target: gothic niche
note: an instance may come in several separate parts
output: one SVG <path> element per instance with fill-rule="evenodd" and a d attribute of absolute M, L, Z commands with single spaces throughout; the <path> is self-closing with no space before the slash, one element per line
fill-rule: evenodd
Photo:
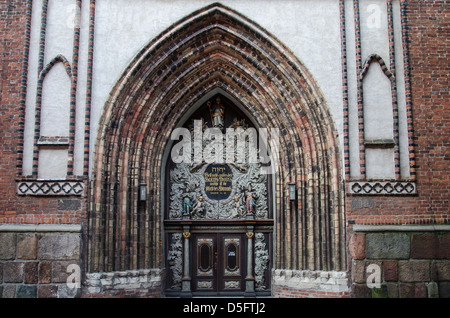
<path fill-rule="evenodd" d="M 243 219 L 250 216 L 255 219 L 266 219 L 270 217 L 269 212 L 268 187 L 270 175 L 265 173 L 264 167 L 267 162 L 267 150 L 262 145 L 258 132 L 242 112 L 227 99 L 221 96 L 217 96 L 207 102 L 191 116 L 186 125 L 178 135 L 179 139 L 174 138 L 174 145 L 172 149 L 168 167 L 168 210 L 166 218 L 170 220 L 180 220 L 184 219 L 199 220 L 214 220 Z"/>

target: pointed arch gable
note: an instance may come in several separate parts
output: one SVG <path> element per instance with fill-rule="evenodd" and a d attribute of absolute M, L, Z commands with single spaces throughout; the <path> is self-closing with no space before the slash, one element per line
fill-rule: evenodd
<path fill-rule="evenodd" d="M 192 14 L 175 24 L 152 41 L 135 57 L 113 89 L 104 109 L 101 119 L 95 149 L 89 227 L 88 272 L 161 267 L 163 254 L 161 246 L 161 174 L 164 154 L 172 130 L 180 120 L 206 93 L 219 89 L 239 101 L 260 127 L 280 128 L 280 169 L 275 177 L 276 233 L 274 268 L 337 270 L 345 268 L 344 208 L 341 166 L 337 131 L 323 96 L 309 72 L 287 48 L 262 28 L 233 10 L 218 4 L 214 4 Z M 292 206 L 288 199 L 288 182 L 295 182 L 298 189 L 298 205 Z M 144 181 L 147 185 L 145 208 L 138 201 L 138 185 Z"/>
<path fill-rule="evenodd" d="M 371 64 L 371 63 L 375 62 L 379 64 L 382 71 L 391 82 L 396 80 L 394 75 L 388 68 L 382 57 L 377 54 L 371 54 L 366 60 L 363 67 L 361 74 L 361 79 L 364 79 L 367 74 L 368 71 Z"/>

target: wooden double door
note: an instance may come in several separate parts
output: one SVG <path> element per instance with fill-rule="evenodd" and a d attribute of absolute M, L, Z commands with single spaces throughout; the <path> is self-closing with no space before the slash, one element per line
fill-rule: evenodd
<path fill-rule="evenodd" d="M 192 234 L 192 282 L 191 286 L 193 295 L 234 295 L 243 294 L 245 290 L 245 278 L 247 274 L 247 247 L 245 235 L 240 233 L 234 234 L 212 233 L 214 234 Z"/>

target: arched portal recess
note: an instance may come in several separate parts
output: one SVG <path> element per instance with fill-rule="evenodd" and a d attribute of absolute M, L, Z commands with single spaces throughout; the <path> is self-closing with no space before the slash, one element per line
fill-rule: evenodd
<path fill-rule="evenodd" d="M 90 213 L 88 229 L 89 239 L 86 272 L 105 272 L 141 269 L 165 268 L 167 255 L 164 228 L 165 213 L 163 176 L 166 165 L 165 156 L 173 130 L 205 96 L 219 90 L 230 99 L 238 102 L 258 127 L 279 129 L 279 168 L 273 176 L 273 254 L 270 269 L 345 270 L 344 208 L 341 166 L 337 132 L 324 97 L 307 69 L 286 47 L 265 30 L 233 10 L 218 4 L 214 4 L 198 11 L 178 22 L 149 43 L 134 59 L 113 89 L 103 111 L 98 131 L 92 176 Z M 290 199 L 289 184 L 295 184 L 295 200 Z"/>

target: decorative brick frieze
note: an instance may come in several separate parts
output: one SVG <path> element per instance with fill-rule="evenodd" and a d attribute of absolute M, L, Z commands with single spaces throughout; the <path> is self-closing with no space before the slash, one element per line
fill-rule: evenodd
<path fill-rule="evenodd" d="M 19 195 L 42 196 L 83 196 L 85 191 L 85 185 L 83 181 L 75 180 L 30 180 L 28 181 L 21 181 L 17 182 L 17 192 Z"/>
<path fill-rule="evenodd" d="M 403 182 L 391 181 L 375 181 L 371 182 L 359 181 L 354 182 L 347 182 L 348 188 L 348 194 L 357 195 L 413 195 L 417 194 L 416 182 L 410 181 Z"/>

